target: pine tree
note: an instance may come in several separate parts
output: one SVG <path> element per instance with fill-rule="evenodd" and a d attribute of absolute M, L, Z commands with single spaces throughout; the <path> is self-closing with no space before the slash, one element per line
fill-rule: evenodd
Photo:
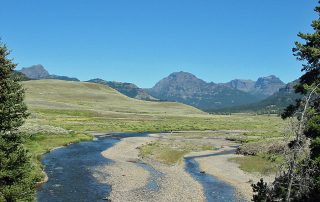
<path fill-rule="evenodd" d="M 5 45 L 0 42 L 0 201 L 14 202 L 15 201 L 33 201 L 35 194 L 35 178 L 31 175 L 32 171 L 32 165 L 30 162 L 30 158 L 26 150 L 23 145 L 23 137 L 19 134 L 18 129 L 24 122 L 25 118 L 28 116 L 26 104 L 24 102 L 24 90 L 19 82 L 19 77 L 13 72 L 16 66 L 8 57 L 10 53 Z"/>
<path fill-rule="evenodd" d="M 320 95 L 319 97 L 320 89 L 320 6 L 317 6 L 315 9 L 318 15 L 318 19 L 314 20 L 311 25 L 314 31 L 313 33 L 299 33 L 298 35 L 305 43 L 295 42 L 296 47 L 292 50 L 299 61 L 305 62 L 301 71 L 305 73 L 300 77 L 300 83 L 296 87 L 296 93 L 308 94 L 311 90 L 315 95 L 311 101 L 310 99 L 310 109 L 308 110 L 307 117 L 306 126 L 304 130 L 305 136 L 311 140 L 311 144 L 310 148 L 311 156 L 310 156 L 316 168 L 320 168 Z M 311 177 L 314 182 L 311 192 L 305 197 L 310 201 L 314 200 L 314 201 L 320 198 L 320 170 L 316 169 L 313 173 Z M 300 99 L 295 105 L 287 108 L 286 112 L 283 116 L 283 119 L 293 115 L 294 112 L 301 106 L 302 102 Z"/>
<path fill-rule="evenodd" d="M 295 87 L 296 93 L 303 93 L 305 99 L 297 100 L 296 104 L 288 106 L 284 113 L 282 114 L 282 118 L 296 117 L 298 122 L 295 132 L 295 139 L 289 143 L 288 163 L 284 170 L 267 189 L 263 186 L 253 185 L 254 190 L 257 194 L 254 196 L 264 197 L 271 196 L 271 201 L 319 201 L 320 197 L 320 6 L 316 6 L 315 10 L 318 14 L 318 19 L 312 22 L 312 27 L 315 33 L 299 33 L 298 36 L 305 42 L 295 42 L 295 47 L 293 51 L 298 60 L 304 62 L 302 69 L 303 74 L 299 80 L 299 84 Z"/>

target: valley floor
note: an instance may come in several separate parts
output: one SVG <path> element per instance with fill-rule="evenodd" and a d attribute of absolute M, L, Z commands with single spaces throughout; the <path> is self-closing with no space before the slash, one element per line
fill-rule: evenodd
<path fill-rule="evenodd" d="M 241 155 L 232 154 L 228 154 L 228 151 L 233 150 L 236 143 L 226 140 L 224 136 L 220 137 L 215 134 L 213 139 L 212 134 L 205 134 L 198 138 L 193 140 L 191 136 L 185 135 L 181 136 L 176 134 L 153 134 L 146 137 L 135 137 L 125 138 L 117 144 L 101 154 L 114 162 L 110 165 L 100 168 L 101 171 L 110 174 L 106 182 L 112 186 L 112 190 L 108 198 L 112 201 L 206 201 L 206 197 L 202 185 L 191 176 L 185 169 L 185 161 L 177 159 L 175 163 L 162 161 L 155 155 L 145 155 L 141 158 L 141 148 L 156 144 L 162 145 L 162 150 L 166 150 L 164 145 L 175 143 L 174 148 L 178 148 L 182 143 L 186 152 L 186 146 L 190 147 L 191 143 L 198 145 L 211 145 L 214 150 L 205 149 L 181 154 L 185 157 L 193 157 L 199 165 L 200 169 L 205 173 L 212 175 L 236 188 L 238 198 L 242 198 L 249 202 L 252 196 L 251 183 L 259 180 L 262 176 L 258 174 L 247 173 L 239 169 L 239 165 L 233 162 L 229 161 L 230 158 Z M 218 155 L 214 155 L 221 152 L 226 152 L 226 154 Z"/>

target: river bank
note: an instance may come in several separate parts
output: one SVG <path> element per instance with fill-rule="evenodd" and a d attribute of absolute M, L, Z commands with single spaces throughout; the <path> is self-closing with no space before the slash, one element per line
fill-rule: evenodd
<path fill-rule="evenodd" d="M 228 159 L 237 155 L 233 154 L 237 143 L 226 140 L 223 136 L 204 133 L 196 135 L 197 139 L 191 134 L 170 134 L 123 133 L 106 135 L 96 134 L 94 141 L 77 143 L 63 148 L 57 149 L 45 155 L 44 162 L 45 170 L 50 180 L 38 189 L 38 201 L 48 201 L 90 198 L 91 201 L 103 201 L 104 198 L 113 201 L 236 201 L 244 199 L 250 201 L 252 194 L 250 185 L 252 181 L 258 180 L 260 176 L 246 173 L 240 170 L 238 164 L 229 161 Z M 153 155 L 141 156 L 141 149 L 144 145 L 148 148 L 156 148 L 157 154 L 159 149 L 170 149 L 166 151 L 164 157 L 168 157 L 168 151 L 176 153 L 183 146 L 194 149 L 194 152 L 182 153 L 180 160 L 163 162 Z"/>
<path fill-rule="evenodd" d="M 207 196 L 205 188 L 186 171 L 186 161 L 181 161 L 173 165 L 166 165 L 152 158 L 139 158 L 139 148 L 143 145 L 160 140 L 168 139 L 168 134 L 151 134 L 147 137 L 132 137 L 123 139 L 114 146 L 103 152 L 102 155 L 107 158 L 113 160 L 113 164 L 101 169 L 106 172 L 111 176 L 106 180 L 113 188 L 108 198 L 112 201 L 125 201 L 129 200 L 148 201 L 205 201 Z M 258 181 L 262 177 L 268 180 L 272 180 L 272 176 L 267 177 L 242 171 L 236 163 L 229 161 L 229 159 L 239 155 L 234 154 L 236 143 L 227 140 L 224 137 L 206 138 L 202 141 L 209 143 L 220 149 L 215 150 L 192 152 L 186 155 L 185 158 L 192 158 L 199 167 L 199 171 L 213 176 L 235 188 L 237 196 L 235 198 L 243 200 L 250 201 L 252 197 L 252 192 L 251 183 Z M 151 176 L 149 172 L 138 164 L 141 160 L 156 170 L 164 174 L 157 181 L 159 188 L 158 192 L 153 192 L 146 189 L 146 185 Z"/>
<path fill-rule="evenodd" d="M 212 151 L 194 152 L 187 155 L 187 157 L 194 157 L 195 161 L 198 163 L 201 170 L 206 173 L 212 175 L 225 182 L 235 187 L 238 195 L 243 198 L 247 201 L 251 201 L 253 194 L 251 184 L 259 181 L 263 177 L 266 182 L 271 182 L 274 178 L 274 176 L 263 176 L 258 173 L 249 173 L 245 172 L 240 169 L 238 164 L 228 160 L 235 157 L 241 157 L 241 155 L 234 154 L 234 147 L 226 145 L 222 148 L 216 151 Z"/>

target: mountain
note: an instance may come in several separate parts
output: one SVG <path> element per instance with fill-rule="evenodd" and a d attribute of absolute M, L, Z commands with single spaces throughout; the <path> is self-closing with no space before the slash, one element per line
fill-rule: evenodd
<path fill-rule="evenodd" d="M 184 103 L 189 105 L 194 106 L 203 110 L 216 109 L 241 105 L 255 102 L 261 99 L 254 95 L 242 91 L 228 85 L 216 84 L 212 82 L 208 83 L 198 78 L 191 73 L 183 72 L 176 72 L 171 74 L 167 77 L 161 80 L 152 88 L 146 90 L 150 95 L 156 98 L 163 100 L 175 101 Z"/>
<path fill-rule="evenodd" d="M 273 75 L 269 75 L 271 76 L 264 77 L 260 77 L 257 81 L 247 80 L 236 79 L 229 82 L 221 85 L 225 85 L 232 88 L 258 96 L 262 98 L 265 98 L 275 93 L 281 88 L 285 86 L 285 83 L 283 82 L 277 77 Z"/>
<path fill-rule="evenodd" d="M 268 96 L 272 95 L 276 92 L 281 88 L 285 86 L 285 83 L 283 82 L 277 77 L 273 75 L 266 77 L 262 77 L 257 80 L 254 87 L 253 93 L 258 94 L 265 95 L 263 96 Z"/>
<path fill-rule="evenodd" d="M 289 105 L 295 103 L 295 100 L 299 99 L 303 96 L 300 94 L 295 93 L 294 88 L 294 86 L 298 83 L 298 79 L 294 81 L 289 83 L 283 87 L 278 90 L 277 92 L 270 96 L 258 102 L 246 105 L 228 108 L 221 109 L 217 110 L 213 110 L 213 112 L 249 112 L 268 113 L 280 113 Z"/>
<path fill-rule="evenodd" d="M 225 85 L 238 90 L 245 92 L 250 92 L 254 91 L 255 87 L 255 81 L 249 80 L 248 80 L 237 79 L 233 80 L 227 83 L 221 85 Z"/>
<path fill-rule="evenodd" d="M 21 69 L 20 72 L 27 76 L 28 78 L 33 79 L 44 79 L 51 75 L 48 72 L 42 65 L 38 64 L 39 65 L 34 65 L 30 67 L 26 67 Z"/>
<path fill-rule="evenodd" d="M 13 75 L 16 76 L 20 77 L 21 82 L 22 81 L 27 81 L 32 79 L 29 78 L 24 74 L 18 71 L 14 70 Z"/>
<path fill-rule="evenodd" d="M 93 79 L 86 82 L 88 82 L 102 84 L 110 87 L 129 97 L 141 100 L 154 101 L 158 100 L 156 99 L 151 96 L 146 92 L 145 91 L 134 84 L 130 83 L 117 82 L 113 81 L 107 81 L 97 78 L 98 79 Z"/>
<path fill-rule="evenodd" d="M 54 75 L 49 74 L 49 72 L 40 64 L 36 65 L 34 65 L 30 67 L 26 67 L 22 68 L 19 72 L 20 72 L 26 76 L 27 78 L 36 80 L 47 79 L 65 80 L 68 81 L 79 81 L 79 79 L 75 78 L 70 78 L 72 77 Z"/>

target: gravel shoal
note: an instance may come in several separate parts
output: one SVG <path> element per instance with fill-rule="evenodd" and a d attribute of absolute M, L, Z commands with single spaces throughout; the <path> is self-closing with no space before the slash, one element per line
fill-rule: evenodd
<path fill-rule="evenodd" d="M 235 149 L 227 145 L 229 141 L 220 142 L 225 145 L 220 149 L 216 151 L 193 152 L 187 155 L 190 156 L 200 156 L 204 155 L 206 157 L 196 158 L 195 159 L 198 163 L 201 170 L 207 173 L 216 177 L 221 180 L 230 184 L 235 187 L 239 196 L 243 198 L 248 201 L 252 201 L 251 200 L 253 194 L 251 184 L 257 182 L 263 177 L 267 182 L 271 182 L 274 178 L 274 176 L 263 176 L 257 173 L 249 173 L 245 172 L 240 169 L 238 164 L 230 161 L 229 160 L 230 158 L 242 156 L 241 155 L 231 154 L 227 154 L 212 156 L 206 156 L 208 155 L 218 153 L 224 151 L 229 151 Z"/>
<path fill-rule="evenodd" d="M 157 137 L 131 137 L 122 139 L 119 143 L 102 153 L 103 156 L 114 161 L 111 165 L 101 168 L 101 171 L 106 172 L 110 175 L 106 181 L 112 186 L 112 190 L 108 198 L 112 201 L 120 202 L 135 201 L 155 201 L 160 202 L 171 201 L 180 202 L 191 201 L 198 202 L 205 201 L 204 194 L 201 185 L 192 178 L 189 174 L 185 172 L 183 163 L 172 166 L 162 164 L 151 159 L 143 159 L 143 162 L 155 169 L 163 174 L 157 182 L 159 189 L 156 191 L 151 190 L 146 186 L 150 178 L 150 173 L 137 164 L 136 162 L 141 161 L 138 156 L 139 152 L 137 147 L 157 139 Z"/>

